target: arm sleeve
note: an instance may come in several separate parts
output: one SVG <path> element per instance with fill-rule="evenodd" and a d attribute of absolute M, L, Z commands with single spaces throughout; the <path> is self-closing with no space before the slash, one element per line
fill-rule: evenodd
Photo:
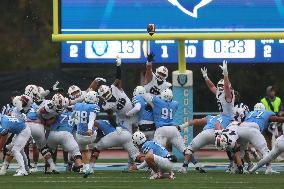
<path fill-rule="evenodd" d="M 134 107 L 128 112 L 125 114 L 128 116 L 132 116 L 136 114 L 136 113 L 140 111 L 141 107 L 141 104 L 140 103 L 136 103 Z"/>
<path fill-rule="evenodd" d="M 88 125 L 88 129 L 91 130 L 93 128 L 96 117 L 96 113 L 92 112 L 90 112 Z"/>

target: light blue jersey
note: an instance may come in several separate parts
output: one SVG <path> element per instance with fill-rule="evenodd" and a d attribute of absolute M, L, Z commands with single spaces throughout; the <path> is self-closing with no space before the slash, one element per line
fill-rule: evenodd
<path fill-rule="evenodd" d="M 257 123 L 259 127 L 261 132 L 266 129 L 268 128 L 269 124 L 269 119 L 271 116 L 275 116 L 275 113 L 270 111 L 262 110 L 260 111 L 253 111 L 249 112 L 244 121 L 247 122 L 252 122 Z"/>
<path fill-rule="evenodd" d="M 231 121 L 233 121 L 232 117 L 230 116 L 223 115 L 219 115 L 215 116 L 207 115 L 206 117 L 206 121 L 207 123 L 203 129 L 203 130 L 210 129 L 215 129 L 215 125 L 218 121 L 221 125 L 222 129 L 228 128 L 227 127 Z"/>
<path fill-rule="evenodd" d="M 155 155 L 165 158 L 169 156 L 169 152 L 163 147 L 159 144 L 153 141 L 147 141 L 142 145 L 141 150 L 143 154 L 147 154 L 151 149 Z"/>
<path fill-rule="evenodd" d="M 3 117 L 2 115 L 0 122 L 1 122 L 0 127 L 0 134 L 8 134 L 6 133 L 18 134 L 23 130 L 26 128 L 25 122 L 17 118 L 9 116 L 4 115 Z"/>
<path fill-rule="evenodd" d="M 33 103 L 31 108 L 29 112 L 28 111 L 27 116 L 28 120 L 32 120 L 31 121 L 35 120 L 39 120 L 39 116 L 38 116 L 37 112 L 39 108 L 39 106 L 35 103 Z"/>
<path fill-rule="evenodd" d="M 99 125 L 99 129 L 98 127 L 97 131 L 99 130 L 101 131 L 103 136 L 105 136 L 111 133 L 116 131 L 116 128 L 113 126 L 111 124 L 108 120 L 97 120 L 96 123 L 97 121 Z M 121 127 L 126 130 L 127 130 L 127 128 L 123 126 L 118 126 Z"/>
<path fill-rule="evenodd" d="M 54 124 L 53 123 L 50 129 L 52 131 L 67 131 L 71 133 L 73 132 L 74 126 L 74 125 L 71 118 L 72 112 L 62 112 L 61 114 L 56 117 L 56 120 Z"/>
<path fill-rule="evenodd" d="M 162 99 L 159 97 L 155 96 L 152 98 L 152 102 L 154 106 L 153 109 L 154 121 L 157 128 L 164 126 L 173 126 L 175 125 L 174 121 L 174 117 L 176 112 L 178 108 L 178 102 L 174 101 L 171 101 L 169 102 Z"/>
<path fill-rule="evenodd" d="M 75 115 L 75 117 L 78 122 L 77 124 L 76 122 L 77 128 L 77 133 L 81 135 L 85 135 L 88 129 L 88 126 L 90 115 L 92 112 L 95 113 L 95 117 L 100 111 L 100 107 L 96 104 L 95 104 L 78 103 L 74 105 L 73 112 Z"/>
<path fill-rule="evenodd" d="M 139 123 L 141 121 L 154 121 L 153 112 L 153 111 L 149 105 L 147 105 L 147 103 L 145 99 L 141 96 L 135 96 L 132 101 L 132 102 L 135 107 L 135 104 L 139 103 L 141 106 L 141 108 L 138 115 L 138 119 Z"/>

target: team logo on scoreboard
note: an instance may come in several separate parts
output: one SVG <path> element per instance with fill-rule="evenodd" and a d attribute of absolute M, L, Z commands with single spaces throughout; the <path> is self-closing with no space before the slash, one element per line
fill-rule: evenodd
<path fill-rule="evenodd" d="M 213 0 L 168 0 L 171 4 L 175 6 L 179 9 L 184 13 L 188 15 L 189 16 L 196 18 L 198 17 L 198 9 L 199 9 L 210 3 Z"/>
<path fill-rule="evenodd" d="M 178 74 L 177 80 L 180 85 L 183 86 L 187 83 L 188 79 L 186 74 L 180 74 L 179 76 Z"/>

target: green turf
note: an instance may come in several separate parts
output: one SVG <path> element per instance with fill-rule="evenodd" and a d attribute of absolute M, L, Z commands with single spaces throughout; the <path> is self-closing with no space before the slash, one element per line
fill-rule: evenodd
<path fill-rule="evenodd" d="M 84 189 L 91 188 L 120 189 L 183 189 L 216 188 L 220 189 L 225 188 L 231 189 L 246 188 L 268 189 L 283 188 L 284 184 L 284 179 L 283 175 L 265 175 L 261 173 L 257 175 L 232 175 L 219 171 L 212 171 L 206 174 L 202 174 L 195 172 L 191 172 L 187 174 L 180 174 L 176 173 L 176 179 L 174 180 L 163 179 L 159 180 L 148 180 L 149 173 L 144 172 L 126 173 L 122 173 L 118 171 L 96 171 L 95 174 L 86 179 L 82 178 L 82 176 L 74 173 L 64 173 L 57 175 L 46 175 L 39 173 L 24 177 L 14 177 L 10 174 L 5 176 L 0 176 L 0 188 L 3 189 L 73 189 L 77 188 Z"/>

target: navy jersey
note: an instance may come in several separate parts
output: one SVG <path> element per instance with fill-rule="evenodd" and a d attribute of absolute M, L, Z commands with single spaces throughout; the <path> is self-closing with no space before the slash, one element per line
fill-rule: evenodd
<path fill-rule="evenodd" d="M 73 120 L 71 118 L 72 112 L 62 112 L 58 117 L 57 115 L 56 120 L 54 124 L 52 124 L 50 130 L 53 131 L 67 131 L 71 133 L 73 132 L 74 126 Z"/>
<path fill-rule="evenodd" d="M 135 104 L 139 103 L 141 106 L 141 108 L 138 114 L 138 117 L 139 121 L 138 119 L 139 123 L 141 121 L 153 121 L 154 119 L 153 115 L 153 111 L 152 108 L 151 108 L 143 97 L 139 95 L 140 96 L 135 96 L 132 101 L 132 102 L 135 107 Z"/>
<path fill-rule="evenodd" d="M 89 117 L 92 112 L 97 116 L 97 115 L 100 111 L 99 105 L 95 104 L 78 103 L 74 105 L 73 112 L 75 114 L 77 129 L 77 133 L 83 135 L 85 135 L 88 129 Z"/>
<path fill-rule="evenodd" d="M 163 147 L 159 144 L 153 141 L 147 141 L 142 145 L 141 150 L 143 154 L 147 154 L 151 149 L 155 155 L 165 158 L 168 156 L 169 156 L 169 152 Z"/>
<path fill-rule="evenodd" d="M 207 115 L 206 117 L 206 121 L 207 123 L 203 129 L 203 130 L 210 129 L 215 129 L 215 125 L 218 121 L 221 125 L 222 129 L 228 128 L 227 127 L 232 120 L 233 122 L 233 118 L 231 116 L 219 115 L 215 116 Z"/>
<path fill-rule="evenodd" d="M 28 111 L 27 116 L 28 120 L 32 120 L 30 121 L 35 120 L 39 120 L 39 115 L 38 117 L 37 111 L 39 108 L 39 106 L 35 103 L 33 103 L 31 108 L 29 112 Z"/>
<path fill-rule="evenodd" d="M 3 115 L 0 119 L 1 124 L 0 125 L 0 134 L 8 134 L 6 133 L 18 134 L 23 130 L 26 128 L 25 122 L 23 120 L 17 119 L 19 118 Z"/>
<path fill-rule="evenodd" d="M 245 121 L 246 122 L 252 122 L 257 123 L 259 127 L 261 132 L 267 128 L 268 128 L 269 124 L 269 120 L 270 116 L 274 116 L 275 114 L 274 112 L 263 110 L 259 111 L 254 111 L 248 112 L 250 113 L 246 116 Z"/>
<path fill-rule="evenodd" d="M 178 108 L 178 102 L 174 101 L 171 101 L 169 102 L 162 99 L 159 97 L 155 96 L 152 98 L 152 102 L 154 106 L 153 109 L 154 121 L 157 128 L 164 126 L 173 126 L 175 125 L 174 120 L 174 116 Z"/>

